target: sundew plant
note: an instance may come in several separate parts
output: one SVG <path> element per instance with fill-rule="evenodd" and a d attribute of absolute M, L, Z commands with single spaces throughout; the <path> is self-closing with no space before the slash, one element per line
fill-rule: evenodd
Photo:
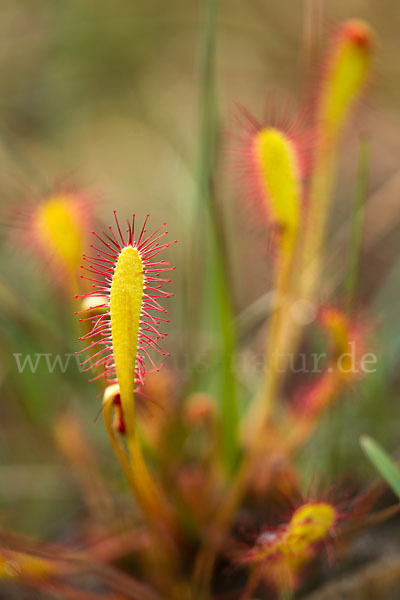
<path fill-rule="evenodd" d="M 284 94 L 265 92 L 266 115 L 232 97 L 229 111 L 220 103 L 218 63 L 219 24 L 216 0 L 205 1 L 198 50 L 199 118 L 189 137 L 197 152 L 189 169 L 191 210 L 154 199 L 154 186 L 175 178 L 151 151 L 151 177 L 138 177 L 138 189 L 129 189 L 129 200 L 120 204 L 117 193 L 126 185 L 98 171 L 99 182 L 80 186 L 66 181 L 50 184 L 35 174 L 34 143 L 24 151 L 5 134 L 3 153 L 25 169 L 23 190 L 7 189 L 13 205 L 3 212 L 3 227 L 10 256 L 0 288 L 4 327 L 2 378 L 5 467 L 0 467 L 0 485 L 6 489 L 0 539 L 0 598 L 99 600 L 250 600 L 342 598 L 345 589 L 355 598 L 385 598 L 400 585 L 398 547 L 391 563 L 379 560 L 388 552 L 383 540 L 371 551 L 371 537 L 392 524 L 399 510 L 400 476 L 397 464 L 382 447 L 392 444 L 396 410 L 383 404 L 390 368 L 382 376 L 383 344 L 378 333 L 381 313 L 363 284 L 363 260 L 368 244 L 365 223 L 373 158 L 367 124 L 378 79 L 379 41 L 371 25 L 357 17 L 314 32 L 313 3 L 307 3 L 304 49 L 319 56 L 304 66 L 304 90 L 289 102 Z M 106 160 L 118 171 L 121 162 L 139 160 L 122 148 L 110 151 Z M 180 106 L 174 102 L 168 120 L 178 125 Z M 126 123 L 110 119 L 121 140 Z M 175 163 L 191 162 L 175 146 Z M 343 155 L 347 159 L 346 184 L 341 185 Z M 369 595 L 362 595 L 357 586 L 370 581 Z M 86 105 L 80 117 L 80 135 L 85 129 Z M 108 110 L 105 85 L 101 119 Z M 30 502 L 23 500 L 26 489 L 35 490 Z M 97 132 L 93 131 L 92 153 L 96 151 Z M 145 115 L 136 135 L 148 126 Z M 341 588 L 341 574 L 351 573 Z M 232 182 L 228 194 L 221 181 Z M 152 105 L 163 104 L 153 93 Z M 93 24 L 94 43 L 99 32 Z"/>

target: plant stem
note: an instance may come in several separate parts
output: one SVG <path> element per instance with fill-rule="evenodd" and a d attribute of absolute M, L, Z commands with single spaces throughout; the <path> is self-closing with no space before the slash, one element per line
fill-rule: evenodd
<path fill-rule="evenodd" d="M 130 459 L 130 464 L 124 449 L 118 439 L 112 423 L 113 397 L 109 396 L 103 403 L 103 413 L 106 429 L 113 449 L 120 464 L 134 496 L 143 512 L 150 527 L 157 536 L 149 557 L 151 568 L 157 572 L 156 579 L 162 587 L 163 591 L 168 591 L 170 600 L 180 600 L 187 597 L 187 593 L 181 591 L 186 588 L 186 584 L 180 581 L 177 574 L 178 555 L 176 545 L 177 532 L 172 514 L 163 495 L 156 485 L 148 469 L 141 450 L 137 430 L 127 441 Z"/>
<path fill-rule="evenodd" d="M 112 447 L 120 464 L 133 493 L 145 515 L 154 529 L 154 526 L 165 534 L 167 530 L 171 533 L 174 529 L 171 513 L 161 492 L 157 487 L 148 469 L 141 450 L 137 430 L 128 436 L 127 442 L 131 464 L 116 434 L 112 423 L 113 413 L 113 396 L 110 396 L 103 401 L 103 415 L 106 428 Z"/>
<path fill-rule="evenodd" d="M 270 319 L 265 350 L 264 375 L 260 390 L 254 400 L 249 410 L 245 425 L 246 439 L 254 439 L 256 431 L 263 432 L 275 405 L 276 398 L 283 370 L 280 366 L 280 358 L 284 355 L 287 311 L 290 305 L 289 299 L 290 293 L 289 289 L 293 250 L 282 247 L 276 269 L 277 277 L 275 303 L 276 307 Z"/>
<path fill-rule="evenodd" d="M 240 600 L 251 600 L 252 596 L 255 591 L 260 580 L 261 574 L 261 568 L 262 568 L 260 564 L 256 563 L 251 567 L 249 577 L 245 588 L 241 596 L 240 595 Z"/>

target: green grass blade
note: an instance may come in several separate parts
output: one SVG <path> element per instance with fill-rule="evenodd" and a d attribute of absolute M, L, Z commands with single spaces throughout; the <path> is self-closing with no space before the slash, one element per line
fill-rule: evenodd
<path fill-rule="evenodd" d="M 351 226 L 351 235 L 348 262 L 347 276 L 345 282 L 345 296 L 347 297 L 349 304 L 351 304 L 357 289 L 359 274 L 359 266 L 362 247 L 362 241 L 364 226 L 365 205 L 368 193 L 369 159 L 369 143 L 362 139 L 360 143 L 359 153 L 357 177 L 355 194 L 352 211 Z"/>
<path fill-rule="evenodd" d="M 221 421 L 220 438 L 220 454 L 228 472 L 232 472 L 237 454 L 238 411 L 236 385 L 236 379 L 231 365 L 235 347 L 235 333 L 223 232 L 213 188 L 213 181 L 218 145 L 218 129 L 216 87 L 216 48 L 218 28 L 218 0 L 204 0 L 204 27 L 201 54 L 199 134 L 199 141 L 196 186 L 198 218 L 194 229 L 198 231 L 199 223 L 204 223 L 206 227 L 201 240 L 194 234 L 193 239 L 205 246 L 202 256 L 202 267 L 204 278 L 204 286 L 201 297 L 204 301 L 200 309 L 200 326 L 206 331 L 210 331 L 214 340 L 215 364 L 206 375 L 208 379 L 201 382 L 210 390 L 217 395 L 220 412 Z M 213 381 L 214 389 L 210 389 L 210 381 Z"/>
<path fill-rule="evenodd" d="M 368 436 L 363 436 L 360 441 L 361 446 L 366 455 L 375 468 L 397 496 L 400 500 L 400 471 L 395 462 L 377 442 Z"/>
<path fill-rule="evenodd" d="M 221 419 L 221 454 L 228 471 L 232 471 L 237 457 L 237 437 L 239 418 L 236 378 L 234 370 L 233 360 L 236 344 L 236 334 L 234 326 L 234 319 L 226 271 L 226 265 L 218 238 L 215 234 L 208 244 L 209 253 L 208 267 L 209 279 L 208 304 L 212 311 L 209 317 L 209 324 L 214 332 L 218 332 L 218 359 L 216 365 L 216 393 L 218 394 Z"/>

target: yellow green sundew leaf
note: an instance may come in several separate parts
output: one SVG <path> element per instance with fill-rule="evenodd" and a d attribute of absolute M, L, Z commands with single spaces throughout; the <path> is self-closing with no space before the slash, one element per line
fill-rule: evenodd
<path fill-rule="evenodd" d="M 300 222 L 301 184 L 299 162 L 293 142 L 281 131 L 273 127 L 261 129 L 256 135 L 254 141 L 254 157 L 262 191 L 271 219 L 282 227 L 282 242 L 283 246 L 291 248 L 294 243 Z"/>
<path fill-rule="evenodd" d="M 143 265 L 138 250 L 129 246 L 122 249 L 114 272 L 110 293 L 110 307 L 111 329 L 114 359 L 117 378 L 119 384 L 121 401 L 126 426 L 128 431 L 132 432 L 135 427 L 135 415 L 134 398 L 135 374 L 141 312 L 142 306 L 144 283 Z"/>
<path fill-rule="evenodd" d="M 81 224 L 74 208 L 70 203 L 68 197 L 60 196 L 56 196 L 50 198 L 42 203 L 37 210 L 36 217 L 36 224 L 38 235 L 50 246 L 53 253 L 70 271 L 78 268 L 80 264 L 83 247 L 83 234 Z"/>
<path fill-rule="evenodd" d="M 284 537 L 282 546 L 284 551 L 299 555 L 307 551 L 312 544 L 321 540 L 327 536 L 334 525 L 337 518 L 336 511 L 332 505 L 324 502 L 317 502 L 304 505 L 298 508 L 292 517 Z"/>
<path fill-rule="evenodd" d="M 369 79 L 373 45 L 373 34 L 369 26 L 361 21 L 351 20 L 343 24 L 339 31 L 328 65 L 323 84 L 321 88 L 318 105 L 318 119 L 319 135 L 329 141 L 338 136 L 356 102 L 358 101 Z"/>
<path fill-rule="evenodd" d="M 295 245 L 300 228 L 301 218 L 302 184 L 298 151 L 293 141 L 282 131 L 272 126 L 260 130 L 256 135 L 253 142 L 253 150 L 256 170 L 263 199 L 271 221 L 279 225 L 280 233 L 277 245 L 276 276 L 275 286 L 277 307 L 270 321 L 266 343 L 264 376 L 260 390 L 248 414 L 248 430 L 254 432 L 257 426 L 262 429 L 275 403 L 280 380 L 280 374 L 277 361 L 284 344 L 283 334 L 287 311 L 289 307 L 288 302 L 290 279 L 292 271 Z"/>
<path fill-rule="evenodd" d="M 374 43 L 373 33 L 369 26 L 361 21 L 351 20 L 342 24 L 336 37 L 328 59 L 326 69 L 319 91 L 316 111 L 316 135 L 313 171 L 311 177 L 310 192 L 301 263 L 301 275 L 298 292 L 303 298 L 312 299 L 319 274 L 327 222 L 329 217 L 332 192 L 334 181 L 339 140 L 342 132 L 364 92 L 370 77 Z"/>

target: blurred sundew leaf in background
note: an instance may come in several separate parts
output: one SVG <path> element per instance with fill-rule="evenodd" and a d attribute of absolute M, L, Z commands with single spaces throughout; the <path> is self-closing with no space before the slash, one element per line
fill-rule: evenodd
<path fill-rule="evenodd" d="M 292 251 L 301 220 L 301 188 L 300 167 L 297 152 L 292 141 L 279 128 L 268 127 L 262 129 L 255 135 L 254 144 L 254 153 L 257 164 L 257 170 L 266 204 L 269 211 L 272 222 L 279 224 L 282 228 L 280 244 L 284 253 Z"/>
<path fill-rule="evenodd" d="M 313 172 L 311 177 L 302 263 L 302 276 L 299 287 L 306 297 L 313 296 L 319 273 L 327 222 L 330 212 L 331 199 L 337 160 L 338 143 L 352 113 L 363 96 L 371 76 L 372 63 L 375 43 L 373 31 L 365 22 L 357 20 L 349 20 L 342 24 L 339 29 L 327 56 L 325 70 L 322 74 L 317 97 L 315 125 L 315 140 Z"/>
<path fill-rule="evenodd" d="M 275 127 L 266 127 L 255 133 L 252 150 L 252 158 L 256 164 L 256 174 L 261 190 L 261 197 L 272 224 L 279 228 L 276 237 L 277 254 L 274 267 L 276 274 L 275 290 L 277 307 L 271 316 L 265 346 L 265 355 L 264 378 L 256 401 L 250 410 L 250 431 L 255 431 L 256 424 L 264 424 L 271 412 L 276 399 L 279 386 L 280 370 L 277 363 L 281 354 L 286 354 L 283 332 L 289 307 L 288 298 L 290 290 L 290 281 L 295 255 L 295 249 L 302 218 L 302 184 L 299 148 L 293 139 L 283 131 Z"/>
<path fill-rule="evenodd" d="M 317 116 L 321 143 L 331 143 L 333 138 L 337 137 L 341 132 L 344 125 L 370 78 L 374 44 L 374 34 L 370 26 L 360 20 L 349 20 L 342 25 L 338 31 L 330 52 L 322 82 L 318 103 Z"/>

